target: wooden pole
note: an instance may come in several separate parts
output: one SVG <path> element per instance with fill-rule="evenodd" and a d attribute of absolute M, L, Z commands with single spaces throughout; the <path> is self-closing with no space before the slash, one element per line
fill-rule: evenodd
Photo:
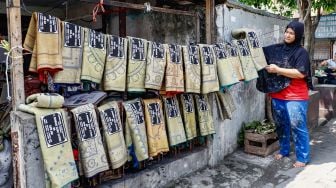
<path fill-rule="evenodd" d="M 215 13 L 214 15 L 215 7 L 215 0 L 206 0 L 206 43 L 209 44 L 213 44 L 215 42 L 214 39 L 214 33 L 215 29 L 214 25 Z"/>
<path fill-rule="evenodd" d="M 129 3 L 117 1 L 109 0 L 105 0 L 104 3 L 106 5 L 120 7 L 132 9 L 145 10 L 146 6 L 142 4 Z M 151 11 L 153 11 L 165 13 L 183 15 L 192 16 L 196 16 L 196 14 L 192 12 L 179 10 L 173 9 L 163 8 L 159 7 L 151 6 Z M 97 0 L 82 0 L 80 1 L 92 3 L 97 3 Z"/>
<path fill-rule="evenodd" d="M 12 96 L 11 101 L 13 110 L 16 111 L 19 104 L 24 103 L 25 96 L 24 91 L 23 67 L 22 48 L 21 17 L 20 0 L 6 0 L 7 10 L 7 15 L 8 33 L 9 41 L 11 48 L 11 74 Z M 12 141 L 13 163 L 13 168 L 14 188 L 22 188 L 26 187 L 26 179 L 24 167 L 25 167 L 24 159 L 23 140 L 23 136 L 21 124 L 15 120 L 15 116 L 11 112 L 11 135 Z"/>

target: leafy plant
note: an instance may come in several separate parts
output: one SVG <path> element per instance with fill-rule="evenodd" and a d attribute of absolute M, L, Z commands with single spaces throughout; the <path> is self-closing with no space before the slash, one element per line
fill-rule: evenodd
<path fill-rule="evenodd" d="M 276 128 L 274 123 L 267 120 L 262 120 L 264 121 L 253 121 L 248 123 L 244 123 L 239 133 L 238 138 L 238 145 L 242 147 L 244 144 L 244 136 L 245 132 L 261 134 L 268 134 L 274 132 L 275 132 Z"/>

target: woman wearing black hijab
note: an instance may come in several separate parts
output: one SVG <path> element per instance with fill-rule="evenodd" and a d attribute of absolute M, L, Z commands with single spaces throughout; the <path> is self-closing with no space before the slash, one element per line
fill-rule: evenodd
<path fill-rule="evenodd" d="M 308 100 L 308 89 L 309 85 L 307 81 L 310 77 L 310 64 L 308 52 L 301 46 L 301 42 L 304 31 L 304 25 L 301 23 L 293 20 L 286 28 L 284 35 L 284 43 L 268 46 L 263 48 L 268 65 L 266 68 L 267 72 L 277 74 L 279 78 L 283 77 L 283 88 L 280 88 L 280 91 L 269 93 L 272 99 L 273 116 L 277 127 L 277 132 L 279 139 L 280 147 L 280 151 L 274 158 L 279 159 L 289 156 L 290 150 L 290 135 L 292 135 L 295 144 L 296 162 L 292 165 L 295 167 L 303 167 L 310 161 L 309 134 L 306 123 Z"/>

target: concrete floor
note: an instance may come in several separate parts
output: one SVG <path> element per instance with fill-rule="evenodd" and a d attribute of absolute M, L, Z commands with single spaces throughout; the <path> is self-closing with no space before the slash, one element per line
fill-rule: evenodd
<path fill-rule="evenodd" d="M 336 118 L 331 120 L 324 125 L 316 128 L 311 131 L 311 162 L 304 168 L 293 168 L 292 165 L 295 161 L 295 154 L 292 152 L 289 158 L 285 158 L 279 161 L 274 160 L 271 155 L 265 158 L 247 154 L 240 149 L 228 156 L 219 164 L 215 167 L 208 167 L 200 171 L 188 175 L 166 185 L 165 187 L 190 188 L 210 188 L 214 187 L 243 188 L 253 187 L 258 188 L 270 188 L 274 187 L 279 188 L 285 187 L 296 188 L 336 188 Z"/>

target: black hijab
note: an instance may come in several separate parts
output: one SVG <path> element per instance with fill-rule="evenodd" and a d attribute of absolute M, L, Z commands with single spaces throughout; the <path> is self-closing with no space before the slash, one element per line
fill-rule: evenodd
<path fill-rule="evenodd" d="M 292 21 L 287 25 L 286 29 L 291 28 L 295 33 L 295 40 L 291 43 L 286 43 L 286 42 L 265 47 L 263 49 L 267 63 L 270 64 L 275 64 L 283 68 L 294 68 L 298 70 L 303 74 L 306 75 L 307 82 L 309 87 L 312 88 L 311 80 L 311 76 L 309 56 L 307 51 L 301 46 L 301 42 L 303 37 L 304 31 L 304 24 L 300 22 L 296 21 Z M 257 80 L 257 89 L 262 92 L 267 93 L 271 93 L 280 91 L 285 88 L 290 84 L 291 79 L 287 77 L 271 73 L 269 73 L 264 69 L 260 70 L 262 71 L 258 71 L 259 78 Z"/>

